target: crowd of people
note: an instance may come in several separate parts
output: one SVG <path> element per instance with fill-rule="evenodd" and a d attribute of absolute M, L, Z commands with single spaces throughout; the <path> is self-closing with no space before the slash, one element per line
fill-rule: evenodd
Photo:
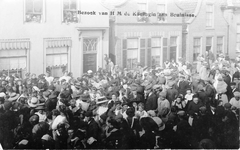
<path fill-rule="evenodd" d="M 220 148 L 239 148 L 239 139 L 240 77 L 239 67 L 240 63 L 240 57 L 237 57 L 235 61 L 226 60 L 224 55 L 220 55 L 217 60 L 211 62 L 203 57 L 199 56 L 196 72 L 192 71 L 194 67 L 189 63 L 180 58 L 177 62 L 165 62 L 163 67 L 144 67 L 140 65 L 132 70 L 122 69 L 111 62 L 103 69 L 99 69 L 96 73 L 90 70 L 77 78 L 73 77 L 73 74 L 66 71 L 63 76 L 59 78 L 51 76 L 51 72 L 39 75 L 26 73 L 24 78 L 20 78 L 18 74 L 8 75 L 2 72 L 0 80 L 0 144 L 5 149 L 74 149 L 95 148 L 112 149 L 117 148 L 121 149 L 138 148 L 142 149 L 185 148 L 209 148 L 213 149 Z"/>

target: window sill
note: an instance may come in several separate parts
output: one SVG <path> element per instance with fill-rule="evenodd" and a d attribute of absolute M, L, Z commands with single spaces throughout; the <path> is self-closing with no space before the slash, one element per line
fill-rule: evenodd
<path fill-rule="evenodd" d="M 206 27 L 206 30 L 215 30 L 215 28 L 213 27 Z"/>
<path fill-rule="evenodd" d="M 77 24 L 81 22 L 62 22 L 62 24 L 67 24 L 65 25 L 73 24 Z"/>
<path fill-rule="evenodd" d="M 24 21 L 24 24 L 40 24 L 45 23 L 43 21 L 39 22 L 33 22 L 35 21 L 29 22 Z"/>
<path fill-rule="evenodd" d="M 157 23 L 167 23 L 167 21 L 157 21 Z"/>

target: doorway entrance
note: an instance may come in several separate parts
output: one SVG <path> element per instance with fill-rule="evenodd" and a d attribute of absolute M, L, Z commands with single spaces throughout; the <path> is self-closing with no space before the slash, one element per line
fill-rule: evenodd
<path fill-rule="evenodd" d="M 92 70 L 94 72 L 98 71 L 97 70 L 97 56 L 98 42 L 98 38 L 84 38 L 83 41 L 83 71 L 84 73 L 88 71 L 88 70 Z"/>

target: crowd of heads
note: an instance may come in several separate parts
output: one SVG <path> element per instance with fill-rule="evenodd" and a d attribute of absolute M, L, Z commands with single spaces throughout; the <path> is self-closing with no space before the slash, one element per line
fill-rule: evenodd
<path fill-rule="evenodd" d="M 27 73 L 22 78 L 17 74 L 9 75 L 3 72 L 0 79 L 0 143 L 3 148 L 18 149 L 26 148 L 35 149 L 47 149 L 54 148 L 58 149 L 89 148 L 119 148 L 123 149 L 134 148 L 210 148 L 214 149 L 219 148 L 239 148 L 239 113 L 240 105 L 239 101 L 240 97 L 240 74 L 237 69 L 238 61 L 234 64 L 235 71 L 231 71 L 226 65 L 228 61 L 220 59 L 214 63 L 206 63 L 209 67 L 201 60 L 199 60 L 200 69 L 194 74 L 194 67 L 188 62 L 184 62 L 180 58 L 178 62 L 165 62 L 165 67 L 143 67 L 139 65 L 134 69 L 121 69 L 117 66 L 113 66 L 109 69 L 100 69 L 96 72 L 89 70 L 80 77 L 74 77 L 72 73 L 67 72 L 61 77 L 52 77 L 50 72 L 38 75 Z"/>

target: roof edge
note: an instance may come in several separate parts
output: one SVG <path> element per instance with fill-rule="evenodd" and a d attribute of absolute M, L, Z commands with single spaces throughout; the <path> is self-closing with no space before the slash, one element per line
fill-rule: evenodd
<path fill-rule="evenodd" d="M 201 6 L 202 6 L 202 1 L 204 0 L 198 0 L 198 3 L 196 8 L 194 12 L 194 15 L 197 16 L 199 14 Z M 196 17 L 193 17 L 189 19 L 186 23 L 190 24 L 191 23 L 193 22 Z"/>

